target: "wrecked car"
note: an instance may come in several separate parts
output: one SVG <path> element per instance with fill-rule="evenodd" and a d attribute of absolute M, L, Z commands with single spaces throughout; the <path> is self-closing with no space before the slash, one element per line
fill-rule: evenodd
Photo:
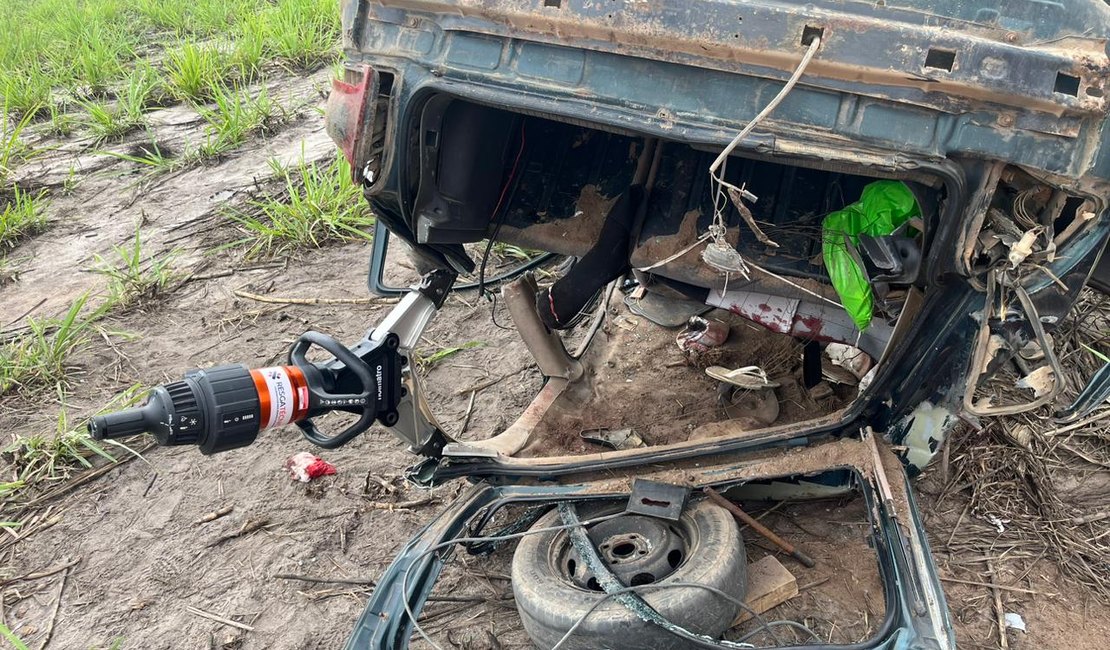
<path fill-rule="evenodd" d="M 1110 131 L 1106 126 L 1110 7 L 1100 0 L 1049 3 L 989 2 L 777 3 L 716 1 L 458 0 L 348 1 L 342 6 L 346 63 L 327 104 L 328 131 L 342 150 L 379 220 L 369 285 L 388 292 L 381 271 L 390 239 L 404 242 L 423 277 L 362 340 L 349 346 L 312 331 L 294 343 L 286 366 L 260 369 L 232 366 L 201 370 L 153 391 L 145 406 L 92 420 L 96 438 L 152 432 L 162 444 L 194 444 L 208 454 L 250 444 L 262 429 L 293 423 L 316 445 L 334 449 L 376 424 L 387 427 L 418 456 L 409 478 L 426 487 L 465 477 L 472 485 L 403 549 L 379 581 L 347 647 L 400 649 L 424 632 L 416 621 L 450 554 L 516 544 L 511 571 L 516 605 L 531 641 L 540 648 L 773 647 L 953 648 L 955 639 L 908 480 L 936 454 L 958 422 L 1039 408 L 1066 388 L 1050 336 L 1098 265 L 1109 227 Z M 729 638 L 726 632 L 747 609 L 746 552 L 733 511 L 740 502 L 788 501 L 844 494 L 861 503 L 885 613 L 870 637 L 852 644 L 782 633 L 756 613 L 760 635 Z M 506 429 L 456 441 L 438 425 L 411 357 L 419 337 L 461 278 L 481 291 L 495 284 L 546 382 L 534 401 Z M 526 266 L 567 258 L 553 282 L 486 274 L 493 241 L 545 252 Z M 1059 417 L 1066 420 L 1107 398 L 1110 382 L 1097 377 Z M 354 415 L 338 433 L 319 417 L 333 410 Z M 560 331 L 579 332 L 572 354 Z M 309 361 L 313 346 L 327 351 L 328 361 Z"/>

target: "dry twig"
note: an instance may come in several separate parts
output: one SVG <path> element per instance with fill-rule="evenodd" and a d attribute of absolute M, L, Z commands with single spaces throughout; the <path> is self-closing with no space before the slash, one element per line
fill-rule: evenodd
<path fill-rule="evenodd" d="M 198 525 L 210 522 L 227 515 L 234 511 L 234 505 L 228 505 L 206 514 L 194 521 L 193 524 Z"/>
<path fill-rule="evenodd" d="M 67 566 L 62 569 L 62 574 L 51 615 L 42 641 L 39 647 L 42 650 L 47 646 L 52 636 L 69 573 L 71 566 Z"/>
<path fill-rule="evenodd" d="M 186 606 L 186 611 L 197 616 L 232 627 L 247 631 L 252 631 L 255 629 L 251 626 L 192 606 Z"/>

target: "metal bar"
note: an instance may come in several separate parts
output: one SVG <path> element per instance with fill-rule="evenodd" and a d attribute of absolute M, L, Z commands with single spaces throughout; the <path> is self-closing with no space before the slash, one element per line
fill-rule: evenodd
<path fill-rule="evenodd" d="M 704 492 L 713 502 L 726 509 L 738 519 L 775 544 L 808 568 L 816 567 L 815 561 L 802 551 L 783 539 L 745 512 L 737 505 L 724 497 L 710 487 L 705 487 Z"/>

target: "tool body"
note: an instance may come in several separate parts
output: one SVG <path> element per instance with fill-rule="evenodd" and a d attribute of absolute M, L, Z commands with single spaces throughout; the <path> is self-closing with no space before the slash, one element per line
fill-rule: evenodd
<path fill-rule="evenodd" d="M 295 423 L 310 442 L 327 449 L 342 446 L 377 423 L 384 425 L 418 453 L 436 458 L 449 439 L 440 429 L 423 398 L 411 360 L 412 349 L 447 297 L 456 276 L 452 271 L 436 270 L 424 277 L 376 327 L 350 348 L 321 332 L 307 331 L 290 348 L 287 365 L 250 369 L 242 365 L 227 365 L 187 371 L 182 380 L 153 388 L 144 405 L 91 418 L 88 429 L 95 439 L 110 439 L 150 432 L 161 445 L 197 445 L 205 455 L 250 445 L 263 430 Z M 315 419 L 335 410 L 355 414 L 359 418 L 337 433 L 325 433 Z M 323 362 L 307 360 L 312 346 L 328 352 L 333 357 Z"/>

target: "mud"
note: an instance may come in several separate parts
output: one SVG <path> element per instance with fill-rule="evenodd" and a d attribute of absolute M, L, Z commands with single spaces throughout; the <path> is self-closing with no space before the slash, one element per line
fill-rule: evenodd
<path fill-rule="evenodd" d="M 537 215 L 537 222 L 521 230 L 510 225 L 503 226 L 499 239 L 520 246 L 534 248 L 546 246 L 556 253 L 581 256 L 593 247 L 609 212 L 619 197 L 605 197 L 595 185 L 586 185 L 581 191 L 576 204 L 576 211 L 571 217 L 549 220 L 547 215 Z"/>

